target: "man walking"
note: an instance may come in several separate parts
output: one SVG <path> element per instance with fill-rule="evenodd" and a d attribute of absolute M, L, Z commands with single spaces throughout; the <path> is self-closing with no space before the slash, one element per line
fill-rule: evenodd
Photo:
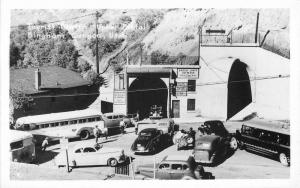
<path fill-rule="evenodd" d="M 48 137 L 47 137 L 43 140 L 42 145 L 42 151 L 45 151 L 48 145 L 49 145 L 48 141 Z"/>
<path fill-rule="evenodd" d="M 95 141 L 97 145 L 98 142 L 99 137 L 100 139 L 101 131 L 98 127 L 98 126 L 97 124 L 93 130 L 94 135 L 95 137 Z"/>

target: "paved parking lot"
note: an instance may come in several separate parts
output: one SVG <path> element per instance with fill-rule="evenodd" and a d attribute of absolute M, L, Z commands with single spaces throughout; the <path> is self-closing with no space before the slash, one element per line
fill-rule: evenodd
<path fill-rule="evenodd" d="M 252 178 L 256 179 L 261 178 L 289 178 L 290 174 L 290 168 L 282 166 L 278 161 L 261 156 L 242 150 L 237 150 L 234 154 L 227 159 L 221 164 L 215 167 L 204 167 L 206 171 L 211 172 L 216 179 L 231 179 Z M 123 148 L 126 154 L 128 154 L 134 157 L 134 165 L 135 167 L 142 164 L 153 164 L 154 160 L 159 163 L 165 155 L 190 155 L 193 150 L 185 150 L 177 151 L 177 147 L 174 145 L 167 148 L 154 155 L 134 155 L 130 150 L 131 145 L 137 136 L 134 133 L 134 128 L 128 128 L 126 134 L 122 135 L 117 135 L 111 136 L 108 140 L 102 139 L 101 141 L 105 147 L 114 147 Z M 94 167 L 76 168 L 70 173 L 78 173 L 84 174 L 83 179 L 87 179 L 90 175 L 91 179 L 95 179 L 95 177 L 102 179 L 108 175 L 113 174 L 114 168 L 103 166 Z M 63 169 L 57 169 L 52 160 L 57 153 L 61 151 L 60 145 L 56 144 L 49 147 L 45 153 L 41 153 L 40 156 L 41 161 L 39 166 L 43 168 L 49 168 L 61 171 Z M 240 127 L 240 123 L 230 123 L 225 127 L 231 132 Z M 199 124 L 195 123 L 190 124 L 181 124 L 179 129 L 189 129 L 190 127 L 197 128 Z M 94 138 L 89 140 L 83 141 L 77 140 L 69 142 L 69 146 L 70 148 L 79 142 L 95 142 Z M 125 179 L 120 177 L 116 176 L 111 179 Z"/>

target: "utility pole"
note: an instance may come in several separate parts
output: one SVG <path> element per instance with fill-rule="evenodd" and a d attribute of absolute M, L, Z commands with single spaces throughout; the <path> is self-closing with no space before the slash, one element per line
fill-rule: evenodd
<path fill-rule="evenodd" d="M 201 60 L 200 54 L 200 50 L 202 39 L 202 35 L 201 37 L 202 33 L 202 28 L 200 25 L 198 28 L 199 39 L 198 40 L 198 65 L 200 65 L 200 58 Z"/>
<path fill-rule="evenodd" d="M 96 11 L 96 17 L 95 21 L 96 31 L 96 69 L 98 75 L 99 73 L 99 61 L 98 46 L 98 21 L 99 13 L 100 12 Z"/>
<path fill-rule="evenodd" d="M 258 11 L 257 16 L 256 26 L 255 37 L 255 45 L 257 43 L 258 33 L 259 17 L 259 13 Z"/>

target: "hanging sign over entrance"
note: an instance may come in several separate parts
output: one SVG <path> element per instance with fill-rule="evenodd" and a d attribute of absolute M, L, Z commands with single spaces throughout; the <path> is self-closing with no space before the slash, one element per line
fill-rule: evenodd
<path fill-rule="evenodd" d="M 199 69 L 197 68 L 178 68 L 177 71 L 177 77 L 179 78 L 194 79 L 198 79 L 199 77 Z"/>

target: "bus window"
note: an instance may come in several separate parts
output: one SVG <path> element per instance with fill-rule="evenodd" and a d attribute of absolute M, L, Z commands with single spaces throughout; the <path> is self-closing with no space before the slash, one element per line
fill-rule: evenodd
<path fill-rule="evenodd" d="M 54 122 L 54 125 L 55 127 L 60 125 L 59 124 L 57 121 L 55 124 Z"/>
<path fill-rule="evenodd" d="M 99 117 L 96 117 L 96 121 L 101 121 L 101 117 L 97 116 Z"/>
<path fill-rule="evenodd" d="M 23 147 L 23 140 L 20 141 L 14 142 L 13 142 L 10 144 L 11 150 L 19 149 Z"/>
<path fill-rule="evenodd" d="M 54 127 L 54 123 L 50 123 L 50 127 Z"/>
<path fill-rule="evenodd" d="M 95 118 L 88 118 L 88 122 L 94 122 L 95 120 Z"/>
<path fill-rule="evenodd" d="M 80 118 L 79 123 L 84 123 L 88 121 L 85 119 L 81 119 Z"/>
<path fill-rule="evenodd" d="M 49 126 L 49 124 L 44 124 L 44 128 L 50 127 Z"/>
<path fill-rule="evenodd" d="M 108 119 L 113 119 L 113 117 L 111 116 L 107 116 Z"/>
<path fill-rule="evenodd" d="M 118 119 L 119 118 L 118 115 L 114 115 L 112 119 Z"/>
<path fill-rule="evenodd" d="M 74 120 L 70 121 L 70 124 L 76 124 L 77 122 L 77 120 Z"/>
<path fill-rule="evenodd" d="M 39 129 L 40 127 L 40 125 L 35 125 L 35 129 Z"/>
<path fill-rule="evenodd" d="M 60 126 L 68 125 L 68 121 L 63 121 L 65 122 L 60 122 Z"/>
<path fill-rule="evenodd" d="M 118 115 L 120 116 L 118 117 L 123 119 L 125 116 L 123 115 Z"/>

